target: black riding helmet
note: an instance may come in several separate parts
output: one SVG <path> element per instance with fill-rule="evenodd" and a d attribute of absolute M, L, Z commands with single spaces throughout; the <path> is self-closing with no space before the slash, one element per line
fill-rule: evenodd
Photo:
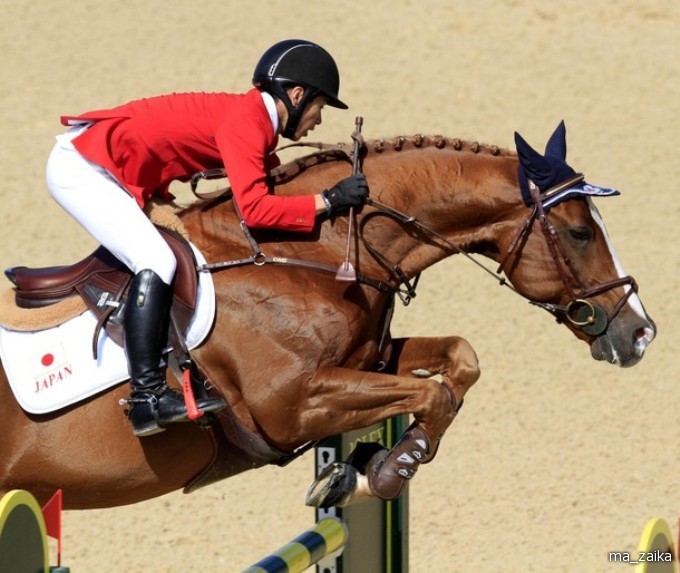
<path fill-rule="evenodd" d="M 337 66 L 331 55 L 319 45 L 305 40 L 292 39 L 279 42 L 268 49 L 259 60 L 253 75 L 253 85 L 262 91 L 265 91 L 280 99 L 285 105 L 288 112 L 288 119 L 282 133 L 284 137 L 291 138 L 294 134 L 305 108 L 317 96 L 323 93 L 329 106 L 344 109 L 349 107 L 338 98 L 339 84 L 339 74 Z M 293 106 L 285 89 L 298 84 L 306 89 L 303 98 L 297 107 Z"/>

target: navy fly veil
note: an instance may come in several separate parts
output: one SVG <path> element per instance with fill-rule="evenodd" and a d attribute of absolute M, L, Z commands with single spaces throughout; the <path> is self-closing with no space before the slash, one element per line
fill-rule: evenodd
<path fill-rule="evenodd" d="M 566 130 L 564 121 L 561 121 L 547 143 L 544 156 L 533 149 L 519 133 L 515 132 L 515 143 L 519 159 L 518 176 L 522 198 L 527 206 L 532 206 L 534 202 L 529 186 L 529 180 L 533 182 L 542 194 L 569 180 L 579 177 L 576 171 L 566 163 Z M 582 179 L 553 194 L 548 194 L 541 197 L 542 204 L 546 210 L 568 199 L 580 196 L 612 196 L 621 194 L 617 190 L 590 184 Z"/>

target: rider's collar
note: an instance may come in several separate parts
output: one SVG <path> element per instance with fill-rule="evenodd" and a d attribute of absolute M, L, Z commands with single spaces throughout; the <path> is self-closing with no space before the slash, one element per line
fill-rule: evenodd
<path fill-rule="evenodd" d="M 278 133 L 279 119 L 275 101 L 273 97 L 268 92 L 262 91 L 260 93 L 264 104 L 266 108 L 271 121 L 274 133 Z"/>

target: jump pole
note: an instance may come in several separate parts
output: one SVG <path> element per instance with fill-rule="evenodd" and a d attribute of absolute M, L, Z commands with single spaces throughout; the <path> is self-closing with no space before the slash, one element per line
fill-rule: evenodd
<path fill-rule="evenodd" d="M 247 569 L 242 573 L 300 573 L 306 570 L 323 558 L 341 551 L 347 541 L 348 533 L 345 525 L 339 518 L 329 517 L 318 522 L 315 527 L 303 533 L 274 553 L 259 561 Z"/>
<path fill-rule="evenodd" d="M 335 507 L 315 510 L 317 522 L 329 517 L 339 518 L 348 526 L 349 538 L 342 554 L 323 559 L 317 565 L 316 573 L 355 573 L 359 570 L 363 573 L 408 573 L 408 490 L 395 501 L 374 501 L 366 502 L 344 508 Z M 369 442 L 378 442 L 390 449 L 409 425 L 409 416 L 400 416 L 366 428 L 350 432 L 324 440 L 315 448 L 316 462 L 316 478 L 330 464 L 347 458 L 358 441 Z"/>

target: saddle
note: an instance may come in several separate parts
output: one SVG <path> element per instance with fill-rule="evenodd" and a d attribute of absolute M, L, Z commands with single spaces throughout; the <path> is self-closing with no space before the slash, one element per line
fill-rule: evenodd
<path fill-rule="evenodd" d="M 20 266 L 7 269 L 4 273 L 13 284 L 15 304 L 20 308 L 29 309 L 43 308 L 79 295 L 98 320 L 92 347 L 96 349 L 97 338 L 102 327 L 117 344 L 123 346 L 122 312 L 124 299 L 133 276 L 131 271 L 104 247 L 99 247 L 90 255 L 74 265 L 39 268 Z M 185 332 L 195 309 L 198 287 L 198 279 L 194 254 L 188 242 L 177 232 L 158 226 L 158 230 L 172 250 L 177 260 L 177 268 L 173 284 L 173 294 L 172 313 L 177 332 Z"/>
<path fill-rule="evenodd" d="M 73 265 L 41 268 L 13 267 L 4 272 L 13 285 L 15 305 L 23 309 L 40 309 L 77 297 L 81 298 L 98 319 L 93 339 L 93 351 L 96 357 L 97 340 L 102 326 L 115 342 L 123 347 L 122 311 L 133 273 L 104 247 L 99 247 L 89 256 Z M 156 225 L 158 230 L 172 250 L 177 260 L 177 267 L 173 283 L 173 296 L 169 342 L 173 349 L 168 358 L 187 399 L 187 393 L 194 395 L 189 399 L 223 396 L 208 380 L 189 354 L 183 336 L 196 309 L 198 290 L 197 262 L 189 242 L 178 232 Z M 201 426 L 210 428 L 213 444 L 213 457 L 209 464 L 186 485 L 185 492 L 190 492 L 233 474 L 274 462 L 284 456 L 242 425 L 228 407 L 217 415 L 204 416 L 196 420 Z M 173 365 L 169 360 L 174 353 Z"/>

